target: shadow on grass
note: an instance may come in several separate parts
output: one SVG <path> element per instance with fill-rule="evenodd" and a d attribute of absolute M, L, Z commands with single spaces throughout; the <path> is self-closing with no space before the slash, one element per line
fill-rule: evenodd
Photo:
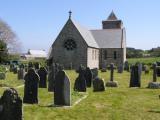
<path fill-rule="evenodd" d="M 160 113 L 160 110 L 150 110 L 147 112 L 156 113 Z"/>

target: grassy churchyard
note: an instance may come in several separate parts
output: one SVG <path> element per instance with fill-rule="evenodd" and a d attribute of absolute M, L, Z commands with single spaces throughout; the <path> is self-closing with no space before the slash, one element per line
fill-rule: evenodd
<path fill-rule="evenodd" d="M 152 81 L 152 69 L 149 74 L 144 74 L 144 71 L 142 74 L 141 84 L 141 88 L 129 88 L 130 73 L 125 71 L 121 74 L 117 73 L 117 70 L 115 70 L 114 75 L 114 80 L 118 81 L 120 87 L 116 88 L 106 88 L 106 92 L 93 92 L 91 88 L 87 88 L 87 93 L 78 93 L 73 91 L 74 82 L 78 74 L 72 70 L 67 70 L 66 72 L 70 79 L 72 91 L 72 107 L 52 107 L 49 105 L 53 104 L 53 93 L 47 91 L 49 90 L 43 88 L 39 88 L 39 104 L 31 105 L 27 104 L 23 104 L 23 112 L 24 120 L 77 120 L 75 119 L 82 120 L 158 120 L 160 117 L 160 98 L 159 100 L 160 90 L 158 89 L 150 89 L 146 88 L 149 82 Z M 17 74 L 12 74 L 14 73 L 7 72 L 6 80 L 0 80 L 0 84 L 2 85 L 16 88 L 16 89 L 23 100 L 24 81 L 20 80 L 17 80 Z M 109 70 L 103 73 L 99 71 L 99 77 L 104 78 L 105 82 L 110 79 L 110 72 Z M 0 96 L 6 88 L 7 87 L 0 87 Z M 85 99 L 81 100 L 78 104 L 74 105 L 76 101 L 77 101 L 85 96 L 87 96 Z M 160 78 L 157 79 L 160 81 Z"/>

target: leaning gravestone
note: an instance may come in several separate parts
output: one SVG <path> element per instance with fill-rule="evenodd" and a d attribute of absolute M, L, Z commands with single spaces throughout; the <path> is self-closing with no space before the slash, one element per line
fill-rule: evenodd
<path fill-rule="evenodd" d="M 105 86 L 104 79 L 101 79 L 97 77 L 97 79 L 96 77 L 93 81 L 93 91 L 96 92 L 101 91 L 105 91 Z"/>
<path fill-rule="evenodd" d="M 91 69 L 93 76 L 93 80 L 98 77 L 98 69 L 96 68 L 92 69 Z"/>
<path fill-rule="evenodd" d="M 160 82 L 157 82 L 157 64 L 155 63 L 154 62 L 152 66 L 153 70 L 153 82 L 149 82 L 148 87 L 148 88 L 155 89 L 160 89 Z"/>
<path fill-rule="evenodd" d="M 25 75 L 24 80 L 25 80 L 24 95 L 23 102 L 26 103 L 35 104 L 33 103 L 38 103 L 38 85 L 39 79 L 40 79 L 38 74 L 37 74 L 33 68 L 31 68 L 27 71 L 29 72 Z"/>
<path fill-rule="evenodd" d="M 6 78 L 6 74 L 4 72 L 0 72 L 0 80 L 4 80 Z"/>
<path fill-rule="evenodd" d="M 18 80 L 23 79 L 24 79 L 25 72 L 24 68 L 20 68 L 18 71 Z"/>
<path fill-rule="evenodd" d="M 6 90 L 5 90 L 2 97 L 0 99 L 0 120 L 21 120 L 23 119 L 22 116 L 23 118 L 22 113 L 22 101 L 17 92 L 14 88 L 10 88 Z"/>
<path fill-rule="evenodd" d="M 84 74 L 85 74 L 85 70 L 80 66 L 78 72 L 79 72 L 79 76 L 76 78 L 74 86 L 74 91 L 82 92 L 86 92 L 86 80 Z"/>
<path fill-rule="evenodd" d="M 140 67 L 137 63 L 136 65 L 132 65 L 131 67 L 131 71 L 130 82 L 130 87 L 140 87 L 141 85 L 141 67 L 140 69 L 141 65 Z"/>
<path fill-rule="evenodd" d="M 39 84 L 39 88 L 47 88 L 47 83 L 46 85 L 47 77 L 47 69 L 46 71 L 45 67 L 41 67 L 38 71 L 38 74 L 40 78 Z"/>
<path fill-rule="evenodd" d="M 114 81 L 114 68 L 115 68 L 113 63 L 111 63 L 110 66 L 110 81 L 109 81 L 106 83 L 106 87 L 118 87 L 118 82 L 116 81 Z"/>
<path fill-rule="evenodd" d="M 93 74 L 92 76 L 92 72 L 88 66 L 85 71 L 84 78 L 85 76 L 86 82 L 87 87 L 91 87 L 92 80 Z"/>
<path fill-rule="evenodd" d="M 60 71 L 56 74 L 55 78 L 55 82 L 54 95 L 54 104 L 60 106 L 70 106 L 71 104 L 71 94 L 70 85 L 70 81 L 69 79 L 63 70 L 61 71 Z"/>

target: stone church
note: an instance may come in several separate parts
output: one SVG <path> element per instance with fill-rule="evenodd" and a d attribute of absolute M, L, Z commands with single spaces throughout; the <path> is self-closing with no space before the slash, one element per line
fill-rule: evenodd
<path fill-rule="evenodd" d="M 63 64 L 64 68 L 67 69 L 71 67 L 75 69 L 79 67 L 79 65 L 82 65 L 86 67 L 95 68 L 101 68 L 106 66 L 112 63 L 116 64 L 116 65 L 124 63 L 126 59 L 126 36 L 125 29 L 123 26 L 123 22 L 117 18 L 113 11 L 112 11 L 108 18 L 106 20 L 102 21 L 102 29 L 90 30 L 82 26 L 73 20 L 71 18 L 71 12 L 69 12 L 69 18 L 61 31 L 58 36 L 55 40 L 51 47 L 51 49 L 49 55 L 49 63 L 56 63 Z"/>

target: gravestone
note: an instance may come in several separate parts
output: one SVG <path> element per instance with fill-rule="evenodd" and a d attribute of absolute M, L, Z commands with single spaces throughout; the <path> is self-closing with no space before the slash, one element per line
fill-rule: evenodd
<path fill-rule="evenodd" d="M 71 104 L 71 94 L 70 85 L 70 81 L 68 77 L 67 76 L 64 71 L 60 71 L 56 74 L 55 78 L 55 82 L 54 95 L 54 104 L 60 106 L 70 106 Z"/>
<path fill-rule="evenodd" d="M 79 76 L 76 78 L 74 85 L 74 91 L 82 92 L 86 92 L 86 80 L 84 74 L 85 76 L 85 72 L 84 67 L 83 69 L 80 65 L 78 72 L 79 72 Z"/>
<path fill-rule="evenodd" d="M 96 68 L 92 69 L 91 69 L 93 76 L 93 80 L 98 77 L 98 69 Z"/>
<path fill-rule="evenodd" d="M 101 91 L 105 91 L 105 86 L 104 79 L 101 79 L 97 77 L 97 79 L 96 77 L 93 81 L 93 91 L 96 92 Z"/>
<path fill-rule="evenodd" d="M 153 70 L 153 82 L 149 82 L 148 87 L 148 88 L 155 89 L 160 89 L 160 82 L 157 82 L 157 64 L 155 63 L 154 62 L 152 66 Z"/>
<path fill-rule="evenodd" d="M 28 64 L 28 69 L 31 68 L 33 68 L 33 64 L 34 63 L 30 62 Z"/>
<path fill-rule="evenodd" d="M 4 72 L 0 72 L 0 80 L 4 80 L 6 78 L 6 74 Z"/>
<path fill-rule="evenodd" d="M 35 62 L 34 65 L 35 70 L 41 69 L 40 68 L 40 64 L 37 62 Z"/>
<path fill-rule="evenodd" d="M 146 65 L 142 66 L 144 67 L 143 70 L 144 68 L 144 73 L 147 74 L 149 74 L 149 67 Z"/>
<path fill-rule="evenodd" d="M 6 90 L 5 90 L 2 97 L 0 99 L 0 120 L 21 120 L 23 119 L 22 116 L 23 118 L 22 113 L 22 101 L 17 92 L 14 88 L 10 88 Z"/>
<path fill-rule="evenodd" d="M 45 67 L 40 67 L 39 71 L 38 69 L 38 74 L 40 78 L 39 84 L 39 88 L 47 88 L 47 83 L 46 85 L 47 77 L 47 69 L 46 71 Z"/>
<path fill-rule="evenodd" d="M 38 83 L 40 79 L 38 74 L 37 74 L 33 68 L 31 68 L 27 71 L 29 72 L 25 75 L 24 79 L 25 81 L 24 91 L 24 95 L 23 102 L 26 103 L 35 104 L 33 103 L 38 103 Z"/>
<path fill-rule="evenodd" d="M 15 66 L 15 64 L 10 64 L 10 72 L 13 72 L 13 70 Z"/>
<path fill-rule="evenodd" d="M 59 64 L 55 63 L 51 64 L 49 67 L 48 80 L 48 90 L 49 92 L 53 92 L 54 91 L 55 77 L 59 70 Z"/>
<path fill-rule="evenodd" d="M 113 63 L 111 63 L 110 66 L 110 81 L 109 81 L 106 83 L 106 87 L 118 87 L 118 82 L 116 81 L 114 81 L 114 68 L 115 68 Z"/>
<path fill-rule="evenodd" d="M 24 79 L 25 72 L 24 68 L 20 68 L 18 71 L 18 80 L 23 79 Z"/>
<path fill-rule="evenodd" d="M 118 73 L 123 73 L 123 64 L 119 64 L 117 68 L 118 72 L 117 70 Z"/>
<path fill-rule="evenodd" d="M 157 76 L 160 77 L 160 62 L 156 62 L 157 64 Z"/>
<path fill-rule="evenodd" d="M 139 65 L 137 64 L 131 66 L 131 70 L 130 83 L 130 87 L 141 87 L 141 69 Z"/>
<path fill-rule="evenodd" d="M 85 71 L 84 77 L 85 77 L 87 87 L 91 87 L 92 80 L 93 74 L 92 76 L 92 72 L 88 66 Z"/>
<path fill-rule="evenodd" d="M 130 68 L 129 70 L 130 67 L 128 61 L 125 61 L 124 66 L 124 70 L 129 72 Z"/>
<path fill-rule="evenodd" d="M 18 67 L 16 65 L 13 69 L 13 73 L 16 74 L 18 73 Z"/>
<path fill-rule="evenodd" d="M 25 66 L 24 64 L 21 64 L 20 63 L 19 68 L 23 68 L 24 70 Z"/>

